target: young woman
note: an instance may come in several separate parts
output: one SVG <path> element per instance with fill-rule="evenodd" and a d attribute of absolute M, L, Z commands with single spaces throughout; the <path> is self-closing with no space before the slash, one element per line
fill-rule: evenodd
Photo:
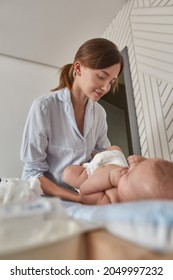
<path fill-rule="evenodd" d="M 107 39 L 97 38 L 85 42 L 78 50 L 72 64 L 65 65 L 61 70 L 59 84 L 57 88 L 53 89 L 53 93 L 46 96 L 40 97 L 33 102 L 25 126 L 21 151 L 21 158 L 24 163 L 23 175 L 23 179 L 31 177 L 38 177 L 41 183 L 41 186 L 44 193 L 51 196 L 57 196 L 64 199 L 80 202 L 80 195 L 72 190 L 63 180 L 62 174 L 65 167 L 74 164 L 81 164 L 91 159 L 91 154 L 95 151 L 97 152 L 105 150 L 110 144 L 107 135 L 107 131 L 106 114 L 103 108 L 97 102 L 102 96 L 109 92 L 112 87 L 113 91 L 117 85 L 119 76 L 123 68 L 123 59 L 116 45 Z"/>

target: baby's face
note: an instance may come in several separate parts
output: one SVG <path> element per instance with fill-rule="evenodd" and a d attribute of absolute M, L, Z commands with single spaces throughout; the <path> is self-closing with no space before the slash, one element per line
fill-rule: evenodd
<path fill-rule="evenodd" d="M 173 183 L 171 173 L 173 174 L 173 169 L 171 169 L 171 165 L 169 162 L 169 168 L 167 168 L 167 162 L 157 159 L 148 159 L 135 166 L 129 168 L 127 173 L 122 176 L 119 180 L 118 186 L 119 200 L 123 202 L 128 201 L 132 201 L 148 199 L 165 198 L 171 198 L 173 195 Z"/>

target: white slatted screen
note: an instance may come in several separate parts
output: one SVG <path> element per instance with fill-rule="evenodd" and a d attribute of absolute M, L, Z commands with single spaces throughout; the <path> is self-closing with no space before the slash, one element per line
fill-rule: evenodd
<path fill-rule="evenodd" d="M 173 0 L 129 0 L 105 31 L 102 37 L 109 39 L 116 43 L 121 51 L 127 45 L 134 94 L 137 118 L 140 139 L 141 151 L 142 155 L 149 157 L 160 157 L 173 161 Z"/>

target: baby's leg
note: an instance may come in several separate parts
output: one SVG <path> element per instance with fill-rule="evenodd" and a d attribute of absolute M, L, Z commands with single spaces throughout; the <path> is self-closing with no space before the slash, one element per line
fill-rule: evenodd
<path fill-rule="evenodd" d="M 80 188 L 80 186 L 88 177 L 88 176 L 84 167 L 79 165 L 72 165 L 65 168 L 63 174 L 64 182 L 65 182 L 71 186 L 75 188 Z"/>
<path fill-rule="evenodd" d="M 92 205 L 97 204 L 110 204 L 111 202 L 110 198 L 109 197 L 106 193 L 106 189 L 107 190 L 113 187 L 112 186 L 110 180 L 110 171 L 105 167 L 98 167 L 95 171 L 92 176 L 91 176 L 81 185 L 80 189 L 80 193 L 82 201 L 84 204 L 88 204 Z"/>
<path fill-rule="evenodd" d="M 125 168 L 118 168 L 114 166 L 112 168 L 109 164 L 108 166 L 100 167 L 99 167 L 94 171 L 93 175 L 88 178 L 81 186 L 80 189 L 80 193 L 82 201 L 85 204 L 109 204 L 113 203 L 118 202 L 117 182 L 115 179 L 113 180 L 111 173 L 116 169 L 127 169 Z"/>
<path fill-rule="evenodd" d="M 132 155 L 128 157 L 128 162 L 131 168 L 132 167 L 133 167 L 137 165 L 143 161 L 147 159 L 148 158 L 146 158 L 142 156 L 136 155 Z"/>
<path fill-rule="evenodd" d="M 83 187 L 81 192 L 80 190 L 80 194 L 81 198 L 83 204 L 92 205 L 100 205 L 111 204 L 111 202 L 108 195 L 104 192 L 95 193 L 87 194 L 83 193 Z"/>

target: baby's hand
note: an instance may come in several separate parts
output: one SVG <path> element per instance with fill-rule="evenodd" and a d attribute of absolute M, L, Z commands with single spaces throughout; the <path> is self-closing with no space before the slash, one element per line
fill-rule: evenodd
<path fill-rule="evenodd" d="M 138 155 L 132 155 L 128 157 L 128 162 L 131 168 L 132 167 L 133 167 L 137 165 L 143 161 L 147 159 L 146 158 Z"/>

